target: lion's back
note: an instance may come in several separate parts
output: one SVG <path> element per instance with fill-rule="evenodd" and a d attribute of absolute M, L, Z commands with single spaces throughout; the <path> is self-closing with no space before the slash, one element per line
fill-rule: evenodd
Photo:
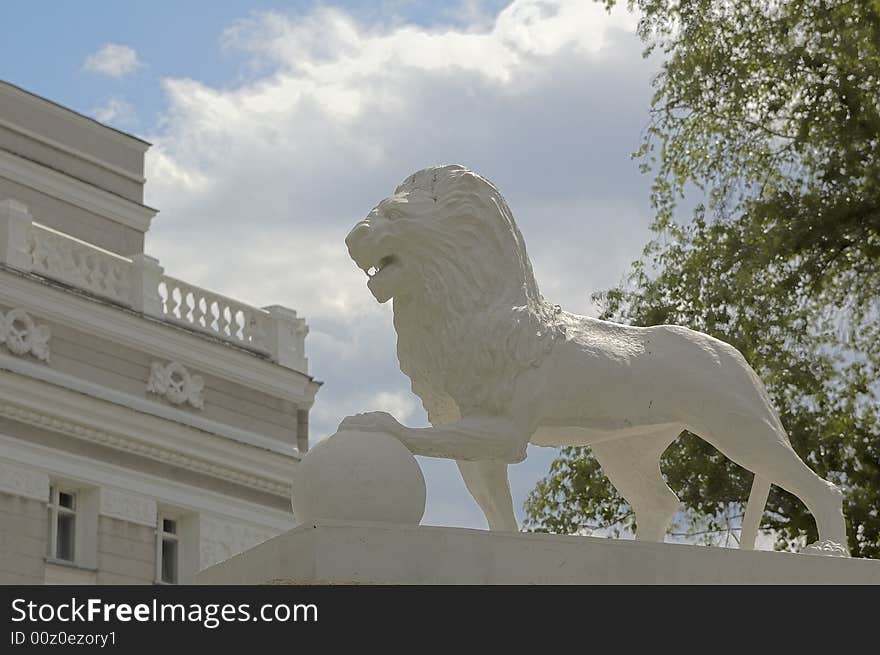
<path fill-rule="evenodd" d="M 713 378 L 733 376 L 742 380 L 744 369 L 751 384 L 754 374 L 744 358 L 733 346 L 709 335 L 679 325 L 661 325 L 646 327 L 631 326 L 565 313 L 567 339 L 586 355 L 596 361 L 604 360 L 610 363 L 626 364 L 627 368 L 654 381 L 662 381 L 664 376 L 682 377 Z"/>
<path fill-rule="evenodd" d="M 563 312 L 560 320 L 563 324 L 567 341 L 575 345 L 581 350 L 595 357 L 623 360 L 627 360 L 640 356 L 645 350 L 645 335 L 643 329 L 566 312 Z"/>

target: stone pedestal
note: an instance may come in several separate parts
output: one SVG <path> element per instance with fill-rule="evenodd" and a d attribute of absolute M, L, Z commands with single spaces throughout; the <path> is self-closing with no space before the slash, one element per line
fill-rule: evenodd
<path fill-rule="evenodd" d="M 786 553 L 614 540 L 601 538 L 524 533 L 503 533 L 469 529 L 356 522 L 323 521 L 306 523 L 197 574 L 198 584 L 653 584 L 880 584 L 880 560 L 848 559 Z"/>

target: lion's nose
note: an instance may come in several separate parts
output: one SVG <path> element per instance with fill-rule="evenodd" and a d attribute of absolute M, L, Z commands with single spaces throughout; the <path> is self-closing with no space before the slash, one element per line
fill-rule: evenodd
<path fill-rule="evenodd" d="M 350 250 L 357 241 L 364 238 L 369 230 L 369 224 L 365 221 L 361 221 L 352 229 L 345 239 L 345 243 Z"/>

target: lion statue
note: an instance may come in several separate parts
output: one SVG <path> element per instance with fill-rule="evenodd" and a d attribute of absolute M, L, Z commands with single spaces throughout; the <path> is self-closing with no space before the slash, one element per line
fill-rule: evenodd
<path fill-rule="evenodd" d="M 755 475 L 742 528 L 741 548 L 753 548 L 771 482 L 801 498 L 816 520 L 820 540 L 810 553 L 846 555 L 846 531 L 840 490 L 815 474 L 796 454 L 758 376 L 734 347 L 710 336 L 679 326 L 632 327 L 573 314 L 545 301 L 538 290 L 522 236 L 503 197 L 489 181 L 460 165 L 427 168 L 413 174 L 354 227 L 345 240 L 351 257 L 368 276 L 368 288 L 381 304 L 392 299 L 400 368 L 409 377 L 433 427 L 408 429 L 384 411 L 360 414 L 344 419 L 339 428 L 381 431 L 396 435 L 414 454 L 455 459 L 465 483 L 493 530 L 517 531 L 507 473 L 508 464 L 523 461 L 529 443 L 541 446 L 589 446 L 608 478 L 635 511 L 638 540 L 662 541 L 680 501 L 667 485 L 658 466 L 661 454 L 685 430 L 700 436 Z"/>

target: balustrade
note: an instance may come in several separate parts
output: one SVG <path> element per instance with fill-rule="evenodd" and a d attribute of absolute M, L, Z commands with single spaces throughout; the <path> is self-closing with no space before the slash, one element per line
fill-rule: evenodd
<path fill-rule="evenodd" d="M 295 311 L 279 306 L 257 308 L 167 275 L 156 259 L 142 254 L 123 257 L 33 221 L 25 205 L 8 198 L 0 202 L 0 264 L 19 271 L 38 275 L 73 287 L 106 301 L 121 305 L 155 318 L 200 332 L 264 355 L 280 365 L 307 373 L 304 343 L 308 328 L 304 319 L 298 318 Z"/>

